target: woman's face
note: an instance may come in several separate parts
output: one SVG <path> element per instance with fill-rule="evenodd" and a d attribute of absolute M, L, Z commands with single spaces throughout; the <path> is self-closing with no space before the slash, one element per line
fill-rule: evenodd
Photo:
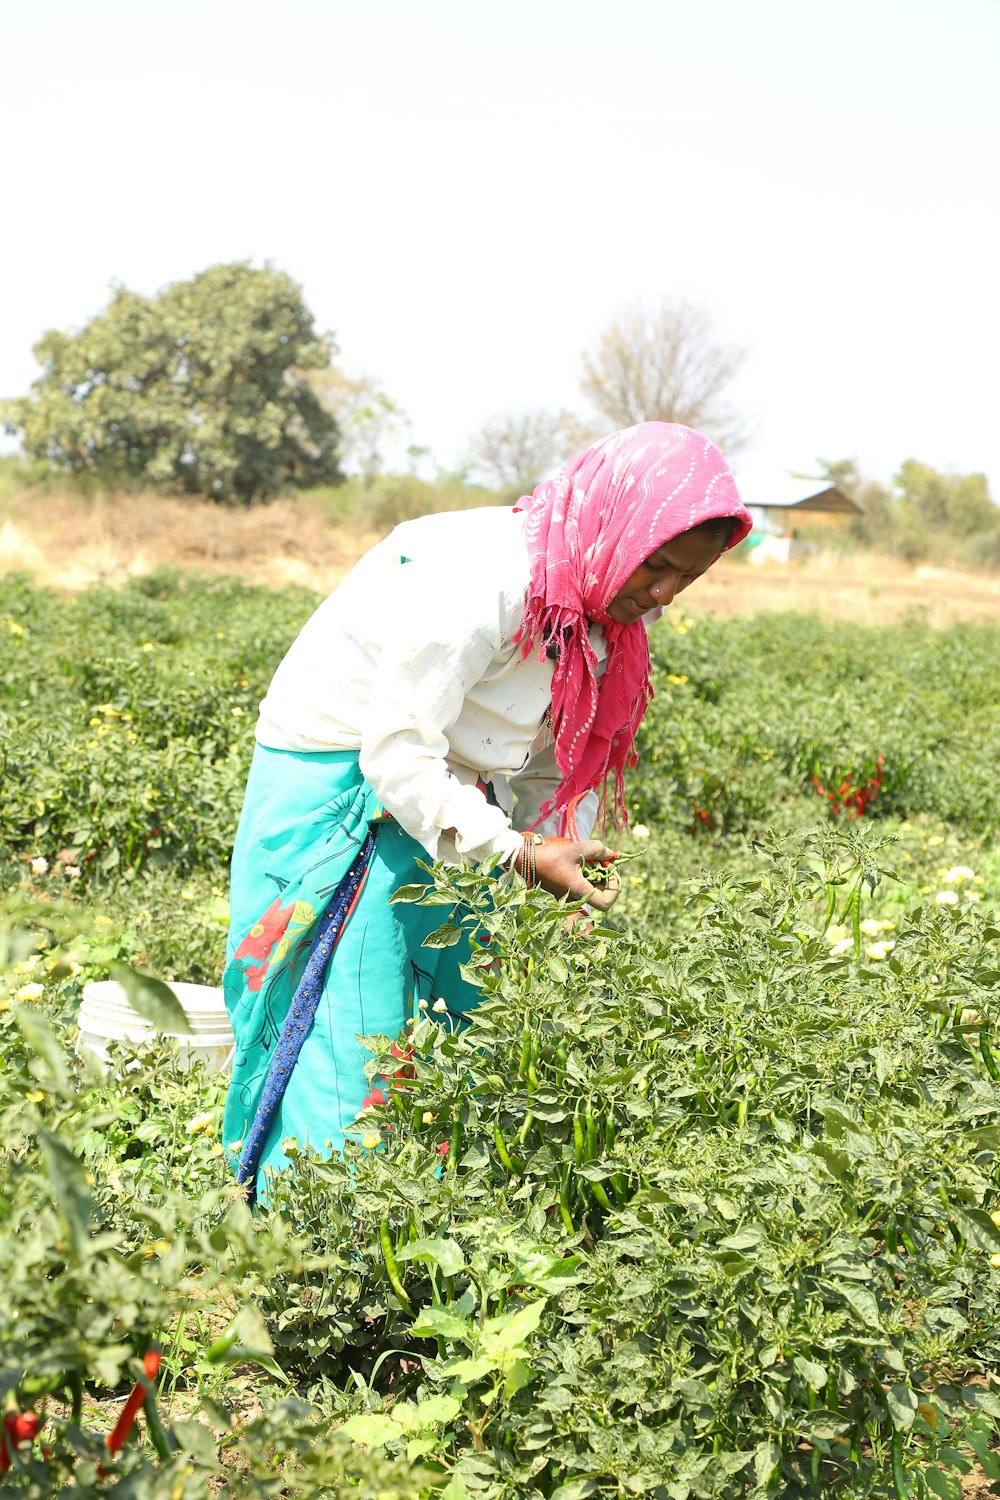
<path fill-rule="evenodd" d="M 640 618 L 652 608 L 668 606 L 677 594 L 687 587 L 713 563 L 725 545 L 726 533 L 717 523 L 707 522 L 674 538 L 658 547 L 625 582 L 607 606 L 607 613 L 610 619 L 618 623 L 630 623 Z"/>

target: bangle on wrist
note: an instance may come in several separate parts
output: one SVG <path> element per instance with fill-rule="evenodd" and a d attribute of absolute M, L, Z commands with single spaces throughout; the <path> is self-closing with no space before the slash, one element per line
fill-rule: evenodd
<path fill-rule="evenodd" d="M 536 850 L 538 845 L 543 842 L 541 835 L 536 832 L 522 833 L 522 847 L 514 859 L 514 868 L 520 874 L 529 888 L 537 884 Z"/>

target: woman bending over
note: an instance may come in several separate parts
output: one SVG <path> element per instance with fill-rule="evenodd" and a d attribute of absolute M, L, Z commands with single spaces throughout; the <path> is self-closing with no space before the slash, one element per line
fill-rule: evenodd
<path fill-rule="evenodd" d="M 231 927 L 223 985 L 237 1044 L 222 1138 L 240 1145 L 238 1176 L 255 1196 L 259 1172 L 285 1166 L 284 1138 L 323 1151 L 342 1147 L 368 1092 L 360 1034 L 397 1036 L 422 1000 L 442 999 L 455 1017 L 474 1007 L 477 992 L 459 975 L 468 945 L 433 950 L 421 946 L 441 918 L 434 908 L 387 902 L 397 888 L 423 878 L 416 860 L 469 864 L 496 858 L 558 895 L 609 906 L 616 890 L 595 891 L 580 866 L 612 852 L 589 832 L 609 811 L 618 827 L 626 822 L 623 772 L 636 761 L 634 738 L 652 693 L 646 624 L 751 528 L 723 455 L 706 438 L 680 425 L 653 422 L 620 431 L 578 455 L 514 506 L 438 514 L 403 523 L 367 554 L 308 621 L 278 668 L 260 708 L 255 750 L 232 859 Z M 538 835 L 568 834 L 569 842 L 537 842 Z"/>

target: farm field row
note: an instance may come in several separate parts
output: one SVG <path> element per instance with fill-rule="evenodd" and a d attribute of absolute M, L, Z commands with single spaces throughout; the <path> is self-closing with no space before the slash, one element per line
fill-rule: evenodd
<path fill-rule="evenodd" d="M 724 620 L 672 610 L 655 632 L 657 694 L 641 735 L 623 899 L 594 932 L 571 928 L 551 899 L 474 873 L 429 873 L 425 897 L 475 933 L 483 1002 L 467 1031 L 431 1009 L 416 1013 L 408 1037 L 371 1040 L 386 1102 L 366 1114 L 343 1161 L 305 1157 L 254 1217 L 233 1192 L 220 1124 L 224 1079 L 181 1070 L 171 1043 L 131 1050 L 110 1076 L 73 1056 L 81 986 L 121 961 L 167 979 L 217 981 L 226 926 L 226 864 L 249 760 L 255 706 L 282 651 L 316 601 L 309 592 L 164 572 L 65 598 L 14 576 L 0 583 L 0 753 L 3 757 L 0 1228 L 0 1374 L 8 1407 L 44 1417 L 41 1437 L 17 1448 L 4 1483 L 24 1494 L 207 1495 L 526 1497 L 961 1496 L 963 1482 L 996 1480 L 1000 1263 L 997 776 L 1000 632 L 994 625 L 868 627 L 791 614 Z M 163 1359 L 136 1441 L 111 1456 L 104 1440 L 150 1349 Z"/>
<path fill-rule="evenodd" d="M 391 494 L 386 510 L 368 514 L 361 505 L 348 517 L 330 511 L 321 497 L 308 495 L 236 511 L 207 501 L 150 494 L 84 497 L 54 492 L 41 497 L 31 493 L 0 496 L 0 574 L 17 570 L 60 591 L 76 591 L 95 584 L 121 585 L 167 566 L 279 589 L 293 585 L 326 594 L 370 545 L 413 509 L 393 513 Z M 738 556 L 724 558 L 699 584 L 686 605 L 695 613 L 726 617 L 784 610 L 879 625 L 898 623 L 915 614 L 936 627 L 964 621 L 1000 620 L 1000 577 L 988 571 L 965 572 L 948 566 L 913 565 L 862 549 L 832 549 L 785 564 L 752 565 Z M 474 490 L 452 496 L 455 503 L 474 504 Z"/>

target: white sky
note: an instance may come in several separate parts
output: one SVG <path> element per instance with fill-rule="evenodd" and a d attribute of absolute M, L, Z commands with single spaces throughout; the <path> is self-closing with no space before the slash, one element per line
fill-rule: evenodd
<path fill-rule="evenodd" d="M 88 0 L 7 0 L 2 5 L 5 63 L 0 113 L 5 211 L 0 243 L 0 395 L 23 394 L 37 370 L 30 348 L 46 327 L 78 327 L 105 305 L 112 279 L 146 293 L 224 259 L 270 260 L 299 280 L 319 326 L 337 334 L 345 368 L 377 374 L 441 464 L 458 459 L 467 436 L 491 414 L 538 405 L 584 409 L 577 387 L 580 352 L 614 311 L 629 299 L 690 295 L 710 305 L 719 336 L 752 348 L 732 397 L 759 427 L 740 472 L 813 471 L 817 457 L 857 457 L 865 474 L 886 479 L 907 456 L 959 471 L 985 470 L 1000 500 L 1000 108 L 1000 4 L 995 0 L 405 0 Z"/>

